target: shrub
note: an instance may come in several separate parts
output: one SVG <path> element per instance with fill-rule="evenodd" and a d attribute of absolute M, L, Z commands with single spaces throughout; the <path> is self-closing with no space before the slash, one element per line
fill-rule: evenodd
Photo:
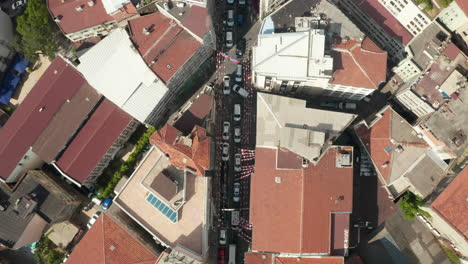
<path fill-rule="evenodd" d="M 424 205 L 424 202 L 421 196 L 416 195 L 409 191 L 407 191 L 402 197 L 399 206 L 407 220 L 413 220 L 416 216 L 418 213 L 428 218 L 431 218 L 430 214 L 426 211 L 422 210 L 420 207 Z"/>

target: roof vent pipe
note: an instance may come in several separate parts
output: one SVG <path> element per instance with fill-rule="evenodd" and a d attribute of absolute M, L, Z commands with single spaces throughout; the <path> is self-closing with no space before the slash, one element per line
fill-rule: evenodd
<path fill-rule="evenodd" d="M 86 3 L 90 6 L 90 7 L 95 5 L 94 0 L 91 0 Z"/>
<path fill-rule="evenodd" d="M 148 35 L 150 34 L 150 32 L 148 28 L 143 28 L 142 32 L 143 30 L 143 34 Z"/>
<path fill-rule="evenodd" d="M 76 9 L 75 10 L 78 12 L 84 11 L 83 10 L 82 6 L 78 6 L 74 8 Z"/>

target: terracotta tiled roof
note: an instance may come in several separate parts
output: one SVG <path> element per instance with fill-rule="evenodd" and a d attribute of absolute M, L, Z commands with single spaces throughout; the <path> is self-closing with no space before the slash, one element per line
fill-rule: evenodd
<path fill-rule="evenodd" d="M 33 88 L 0 131 L 0 177 L 5 179 L 9 176 L 20 160 L 42 132 L 46 128 L 50 121 L 66 100 L 73 97 L 79 90 L 85 82 L 84 78 L 72 67 L 60 57 L 57 57 L 47 69 Z"/>
<path fill-rule="evenodd" d="M 158 256 L 152 252 L 139 242 L 131 235 L 119 225 L 112 220 L 108 215 L 102 214 L 74 249 L 70 255 L 66 263 L 69 264 L 127 264 L 131 263 L 136 264 L 152 264 L 156 263 Z"/>
<path fill-rule="evenodd" d="M 150 142 L 157 147 L 169 157 L 171 163 L 177 168 L 181 169 L 188 167 L 196 171 L 196 175 L 201 176 L 205 176 L 205 171 L 210 168 L 210 151 L 211 139 L 206 134 L 206 130 L 196 125 L 189 136 L 188 140 L 191 141 L 191 145 L 184 144 L 183 134 L 179 131 L 167 123 L 164 127 L 154 133 L 150 138 Z"/>
<path fill-rule="evenodd" d="M 250 220 L 253 226 L 252 245 L 252 250 L 259 251 L 293 253 L 329 253 L 333 250 L 332 237 L 338 237 L 333 234 L 332 227 L 344 229 L 334 231 L 343 233 L 348 227 L 333 225 L 331 219 L 334 212 L 343 212 L 343 216 L 352 211 L 353 168 L 336 168 L 336 162 L 337 148 L 332 146 L 315 167 L 311 163 L 307 169 L 276 169 L 276 149 L 256 147 L 255 173 L 251 177 L 251 194 Z"/>
<path fill-rule="evenodd" d="M 186 112 L 184 112 L 180 118 L 174 123 L 174 127 L 183 133 L 187 134 L 191 132 L 194 126 L 202 126 L 204 121 L 206 117 L 209 113 L 211 111 L 213 98 L 206 94 L 201 94 L 189 108 Z"/>
<path fill-rule="evenodd" d="M 456 2 L 460 8 L 464 11 L 466 16 L 468 16 L 468 1 L 464 0 L 456 0 Z"/>
<path fill-rule="evenodd" d="M 443 53 L 445 55 L 451 60 L 454 61 L 459 54 L 460 54 L 466 57 L 462 51 L 454 44 L 452 43 L 453 42 L 449 43 L 447 47 Z"/>
<path fill-rule="evenodd" d="M 183 26 L 190 30 L 194 34 L 201 38 L 203 38 L 206 33 L 209 32 L 211 25 L 211 19 L 208 13 L 208 8 L 205 8 L 194 5 L 192 5 L 189 11 L 189 13 L 182 21 Z"/>
<path fill-rule="evenodd" d="M 94 3 L 93 7 L 88 5 L 89 0 L 47 0 L 49 10 L 52 16 L 61 19 L 57 24 L 65 34 L 72 33 L 114 20 L 118 21 L 123 20 L 138 14 L 135 8 L 131 2 L 126 4 L 116 13 L 112 15 L 107 14 L 103 4 L 102 0 L 94 0 Z M 75 7 L 82 6 L 82 11 L 77 11 Z"/>
<path fill-rule="evenodd" d="M 453 227 L 463 236 L 468 240 L 468 204 L 467 200 L 468 188 L 468 168 L 465 168 L 453 181 L 439 196 L 432 204 L 432 206 L 439 215 L 440 215 Z"/>
<path fill-rule="evenodd" d="M 173 75 L 181 68 L 198 49 L 202 44 L 181 27 L 177 25 L 177 23 L 158 12 L 147 15 L 129 21 L 129 26 L 132 36 L 132 40 L 145 61 L 154 72 L 166 83 L 170 80 Z M 145 34 L 145 28 L 149 33 Z"/>
<path fill-rule="evenodd" d="M 331 83 L 351 86 L 356 87 L 361 87 L 373 89 L 377 89 L 380 83 L 386 80 L 387 53 L 378 48 L 370 39 L 365 38 L 362 43 L 352 40 L 347 41 L 347 43 L 334 45 L 333 50 L 334 66 L 333 79 Z"/>
<path fill-rule="evenodd" d="M 68 175 L 77 181 L 83 183 L 115 141 L 129 124 L 132 119 L 129 115 L 107 99 L 105 99 L 97 108 L 93 114 L 76 136 L 56 163 L 57 166 Z"/>
<path fill-rule="evenodd" d="M 35 154 L 39 155 L 40 158 L 47 163 L 51 163 L 58 155 L 79 128 L 83 122 L 94 108 L 101 98 L 101 95 L 93 88 L 89 84 L 85 83 L 76 94 L 59 109 L 48 125 L 37 139 L 32 147 Z"/>
<path fill-rule="evenodd" d="M 388 34 L 393 37 L 400 41 L 405 46 L 413 37 L 398 21 L 378 0 L 356 0 L 355 4 L 378 23 L 383 29 Z"/>
<path fill-rule="evenodd" d="M 344 257 L 315 256 L 317 257 L 303 257 L 299 258 L 295 257 L 279 257 L 277 254 L 265 253 L 247 252 L 245 255 L 245 264 L 344 264 Z"/>

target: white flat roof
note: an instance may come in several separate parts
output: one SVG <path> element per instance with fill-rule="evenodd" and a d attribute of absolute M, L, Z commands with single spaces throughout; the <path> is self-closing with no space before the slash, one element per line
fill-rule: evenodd
<path fill-rule="evenodd" d="M 124 29 L 118 28 L 80 57 L 80 63 L 77 68 L 83 74 L 85 78 L 94 88 L 108 99 L 139 121 L 144 122 L 168 90 L 166 86 L 151 70 L 142 59 L 140 55 L 131 42 L 127 33 Z"/>
<path fill-rule="evenodd" d="M 313 30 L 289 33 L 267 34 L 259 34 L 257 47 L 254 47 L 253 53 L 255 65 L 253 65 L 254 71 L 263 75 L 292 78 L 306 79 L 310 77 L 331 77 L 333 68 L 333 58 L 324 54 L 325 50 L 325 34 L 323 30 L 313 29 Z"/>
<path fill-rule="evenodd" d="M 257 122 L 256 141 L 257 146 L 277 148 L 275 147 L 281 147 L 286 148 L 295 153 L 311 161 L 315 158 L 318 158 L 325 143 L 330 134 L 338 134 L 355 119 L 356 115 L 347 113 L 328 111 L 310 108 L 306 108 L 306 101 L 277 95 L 263 93 L 259 92 L 257 95 Z"/>

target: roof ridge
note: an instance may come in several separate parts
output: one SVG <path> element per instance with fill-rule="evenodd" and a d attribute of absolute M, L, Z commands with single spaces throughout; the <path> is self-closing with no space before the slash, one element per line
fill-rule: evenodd
<path fill-rule="evenodd" d="M 261 98 L 262 102 L 264 103 L 266 107 L 277 123 L 280 128 L 284 128 L 283 127 L 271 108 L 270 107 L 269 105 L 265 100 L 261 94 L 257 94 L 257 96 Z"/>
<path fill-rule="evenodd" d="M 81 150 L 77 153 L 81 153 L 83 150 L 87 145 L 94 137 L 98 132 L 104 125 L 108 121 L 108 117 L 113 114 L 117 107 L 117 106 L 112 103 L 109 101 L 114 107 L 109 113 L 105 115 L 106 119 L 105 122 L 101 122 L 98 129 L 94 130 L 92 134 L 88 138 L 86 141 L 86 144 L 82 144 L 80 148 L 78 149 Z M 96 114 L 97 111 L 104 101 L 103 100 L 96 110 L 89 118 L 81 128 L 81 129 L 78 130 L 77 133 L 81 132 L 84 127 L 88 124 L 94 114 Z M 74 164 L 79 155 L 75 155 L 69 165 Z M 98 162 L 99 163 L 100 159 Z"/>
<path fill-rule="evenodd" d="M 367 73 L 361 65 L 354 56 L 354 54 L 353 53 L 348 51 L 349 54 L 350 52 L 350 56 L 351 56 L 353 60 L 362 72 L 373 85 L 377 88 L 378 88 L 378 86 L 373 80 Z M 360 50 L 362 50 L 361 48 Z"/>
<path fill-rule="evenodd" d="M 150 51 L 167 35 L 170 31 L 178 25 L 177 23 L 170 23 L 174 20 L 168 18 L 166 19 L 170 20 L 168 24 L 169 24 L 169 26 L 159 37 L 148 49 L 142 56 L 143 58 L 147 56 Z M 153 60 L 159 57 L 160 54 L 158 54 Z M 181 32 L 178 32 L 176 36 L 180 33 Z M 174 37 L 172 40 L 173 40 L 176 38 Z"/>
<path fill-rule="evenodd" d="M 104 219 L 106 215 L 105 214 L 101 214 L 103 215 L 99 218 L 102 218 L 101 222 L 102 230 L 102 240 L 103 238 L 102 243 L 103 241 L 102 246 L 103 252 L 102 250 L 104 257 L 104 264 L 106 263 L 106 256 L 105 241 L 106 241 L 105 234 L 106 234 L 104 226 Z"/>

